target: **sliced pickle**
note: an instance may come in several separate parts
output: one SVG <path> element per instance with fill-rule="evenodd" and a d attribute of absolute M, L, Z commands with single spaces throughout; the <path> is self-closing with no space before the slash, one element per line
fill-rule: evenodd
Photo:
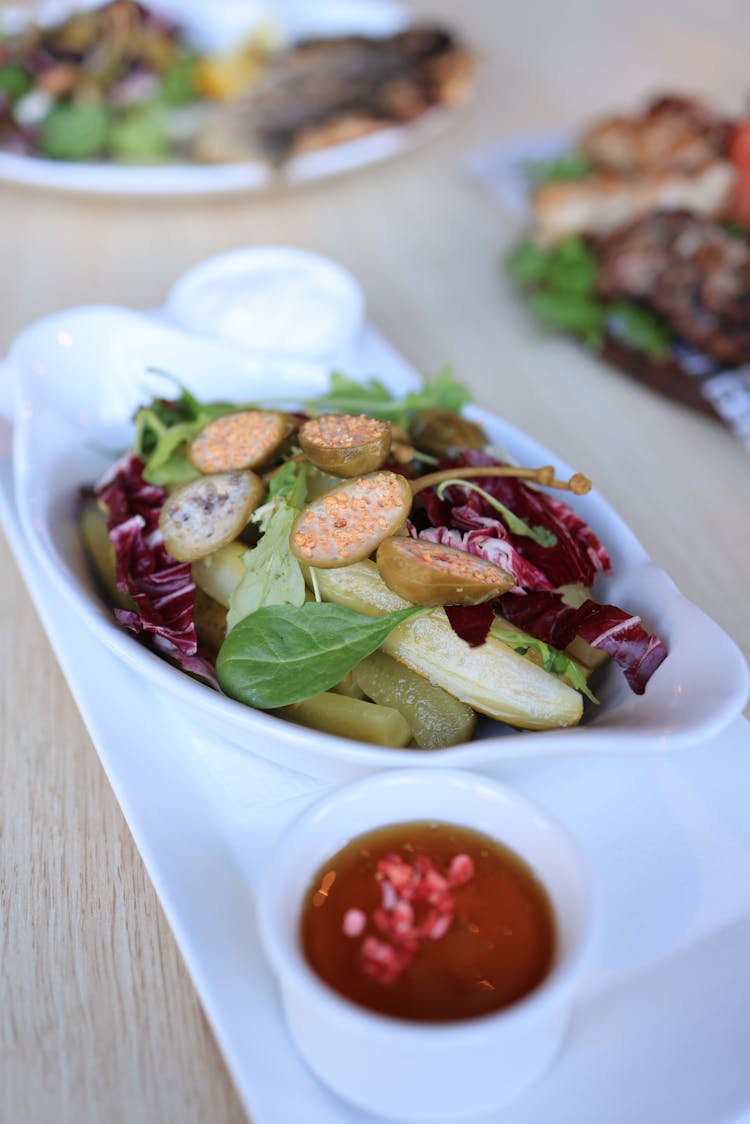
<path fill-rule="evenodd" d="M 195 468 L 205 474 L 257 468 L 265 465 L 278 450 L 293 428 L 288 415 L 277 411 L 245 410 L 222 415 L 211 420 L 196 436 L 189 447 L 188 458 Z"/>
<path fill-rule="evenodd" d="M 116 577 L 116 558 L 114 545 L 109 537 L 107 526 L 107 516 L 100 506 L 95 496 L 91 495 L 83 500 L 78 515 L 78 526 L 87 556 L 91 563 L 104 592 L 112 603 L 122 608 L 131 610 L 136 607 L 130 596 L 117 588 Z"/>
<path fill-rule="evenodd" d="M 449 409 L 436 407 L 419 411 L 410 424 L 411 439 L 417 448 L 439 458 L 451 456 L 461 449 L 484 449 L 488 443 L 488 438 L 481 426 L 468 420 L 458 413 Z"/>
<path fill-rule="evenodd" d="M 160 514 L 159 523 L 168 552 L 178 561 L 193 561 L 206 556 L 236 538 L 245 526 L 251 513 L 260 502 L 265 490 L 262 481 L 251 471 L 216 474 L 198 478 L 178 488 L 167 497 Z"/>
<path fill-rule="evenodd" d="M 244 542 L 233 540 L 210 554 L 192 563 L 192 575 L 195 585 L 227 609 L 229 606 L 231 597 L 238 585 L 247 574 L 247 570 L 242 560 L 249 548 Z"/>
<path fill-rule="evenodd" d="M 385 538 L 396 534 L 406 522 L 411 506 L 411 490 L 407 481 L 396 473 L 381 471 L 350 480 L 328 491 L 302 509 L 292 526 L 290 534 L 290 549 L 301 562 L 315 567 L 328 568 L 347 566 L 373 553 Z"/>
<path fill-rule="evenodd" d="M 300 447 L 311 462 L 320 469 L 337 477 L 348 478 L 375 471 L 380 468 L 387 456 L 391 445 L 391 429 L 390 424 L 362 414 L 358 415 L 325 415 L 311 419 L 301 425 L 298 434 Z"/>
<path fill-rule="evenodd" d="M 391 590 L 413 603 L 428 606 L 449 605 L 472 606 L 493 599 L 513 586 L 513 577 L 493 563 L 462 550 L 432 542 L 399 537 L 386 539 L 378 548 L 376 561 L 382 578 Z"/>
<path fill-rule="evenodd" d="M 391 748 L 405 748 L 411 740 L 411 729 L 403 715 L 395 708 L 328 691 L 278 709 L 275 713 L 291 721 L 325 733 Z"/>
<path fill-rule="evenodd" d="M 377 651 L 360 662 L 352 673 L 354 680 L 369 698 L 380 704 L 393 707 L 401 713 L 409 724 L 414 742 L 418 748 L 431 750 L 445 748 L 471 740 L 476 726 L 476 714 L 471 708 L 405 665 L 393 659 L 381 651 Z"/>
<path fill-rule="evenodd" d="M 226 608 L 203 591 L 200 587 L 196 587 L 193 609 L 193 618 L 199 647 L 215 658 L 226 636 L 227 613 Z"/>

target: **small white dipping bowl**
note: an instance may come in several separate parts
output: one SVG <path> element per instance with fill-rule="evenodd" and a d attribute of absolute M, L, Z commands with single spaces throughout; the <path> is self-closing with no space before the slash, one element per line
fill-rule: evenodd
<path fill-rule="evenodd" d="M 303 1057 L 322 1082 L 351 1103 L 376 1114 L 404 1122 L 442 1122 L 469 1118 L 508 1102 L 533 1083 L 551 1063 L 562 1041 L 592 933 L 592 908 L 585 863 L 570 835 L 544 811 L 508 787 L 471 773 L 454 770 L 391 770 L 343 787 L 322 798 L 295 821 L 279 844 L 258 891 L 259 924 L 263 943 L 279 984 L 288 1027 Z M 340 996 L 316 975 L 303 956 L 300 940 L 300 917 L 304 896 L 320 866 L 355 837 L 384 825 L 432 820 L 473 828 L 497 840 L 523 858 L 546 887 L 556 920 L 556 954 L 550 974 L 528 996 L 499 1012 L 456 1022 L 428 1023 L 404 1020 L 373 1013 Z"/>
<path fill-rule="evenodd" d="M 351 348 L 364 321 L 364 297 L 358 282 L 338 264 L 319 255 L 289 247 L 256 246 L 225 253 L 197 265 L 179 278 L 168 295 L 166 309 L 169 317 L 185 329 L 221 339 L 261 355 L 313 361 L 331 361 Z"/>

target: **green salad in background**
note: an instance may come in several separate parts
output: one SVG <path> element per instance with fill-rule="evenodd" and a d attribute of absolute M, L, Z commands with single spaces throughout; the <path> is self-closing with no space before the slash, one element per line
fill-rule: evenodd
<path fill-rule="evenodd" d="M 102 6 L 72 13 L 66 20 L 51 26 L 30 25 L 19 31 L 0 33 L 0 147 L 8 152 L 63 161 L 100 160 L 145 164 L 192 156 L 193 137 L 201 122 L 201 111 L 241 95 L 258 77 L 271 44 L 265 28 L 232 51 L 210 55 L 199 52 L 179 24 L 131 0 L 113 0 Z"/>

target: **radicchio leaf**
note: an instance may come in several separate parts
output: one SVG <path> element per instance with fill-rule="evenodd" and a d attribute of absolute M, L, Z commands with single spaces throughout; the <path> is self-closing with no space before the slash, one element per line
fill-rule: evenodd
<path fill-rule="evenodd" d="M 494 563 L 514 577 L 515 584 L 511 592 L 522 594 L 526 588 L 537 589 L 553 589 L 553 585 L 542 571 L 524 558 L 515 548 L 506 535 L 503 525 L 497 520 L 480 516 L 472 513 L 476 528 L 464 532 L 444 526 L 426 529 L 419 532 L 417 537 L 467 551 Z"/>
<path fill-rule="evenodd" d="M 498 500 L 528 524 L 545 528 L 557 539 L 555 547 L 543 546 L 527 536 L 513 535 L 482 496 L 475 491 L 454 486 L 449 489 L 450 503 L 438 500 L 428 492 L 421 498 L 432 526 L 444 526 L 463 531 L 481 528 L 499 539 L 506 539 L 523 560 L 545 577 L 543 581 L 520 580 L 517 584 L 530 588 L 555 588 L 565 584 L 578 583 L 591 587 L 598 572 L 610 573 L 611 565 L 607 551 L 588 525 L 564 502 L 539 489 L 529 487 L 516 477 L 487 477 L 474 478 L 473 483 Z M 440 467 L 454 468 L 459 476 L 461 465 L 475 467 L 499 465 L 503 463 L 477 450 L 465 450 L 459 461 L 442 462 Z"/>
<path fill-rule="evenodd" d="M 648 680 L 669 653 L 662 641 L 643 627 L 639 617 L 631 615 L 616 606 L 598 604 L 589 599 L 576 609 L 564 604 L 559 593 L 535 592 L 523 597 L 510 597 L 507 593 L 498 600 L 508 621 L 539 639 L 560 648 L 566 647 L 578 634 L 593 647 L 607 652 L 623 669 L 627 680 L 634 693 L 643 695 Z"/>
<path fill-rule="evenodd" d="M 115 549 L 117 587 L 135 602 L 138 611 L 114 609 L 119 622 L 144 638 L 151 647 L 174 660 L 187 671 L 200 676 L 217 685 L 212 661 L 199 651 L 193 617 L 195 591 L 190 564 L 177 562 L 167 551 L 159 525 L 159 515 L 166 493 L 163 488 L 148 484 L 143 478 L 144 462 L 132 454 L 126 454 L 111 467 L 96 487 L 96 496 L 108 509 L 108 532 Z"/>
<path fill-rule="evenodd" d="M 459 637 L 468 643 L 470 647 L 477 647 L 484 643 L 488 637 L 491 626 L 495 618 L 494 610 L 491 603 L 487 602 L 474 606 L 445 605 L 444 609 L 453 630 Z"/>

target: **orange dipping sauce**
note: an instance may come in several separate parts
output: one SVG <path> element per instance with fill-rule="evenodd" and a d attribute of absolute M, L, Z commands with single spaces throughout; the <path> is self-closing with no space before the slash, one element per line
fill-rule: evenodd
<path fill-rule="evenodd" d="M 556 936 L 553 912 L 546 890 L 521 858 L 485 834 L 447 823 L 417 822 L 388 826 L 359 836 L 321 867 L 305 895 L 301 920 L 301 944 L 308 963 L 326 984 L 356 1004 L 392 1017 L 420 1021 L 454 1021 L 496 1012 L 526 996 L 548 975 L 554 959 Z"/>

